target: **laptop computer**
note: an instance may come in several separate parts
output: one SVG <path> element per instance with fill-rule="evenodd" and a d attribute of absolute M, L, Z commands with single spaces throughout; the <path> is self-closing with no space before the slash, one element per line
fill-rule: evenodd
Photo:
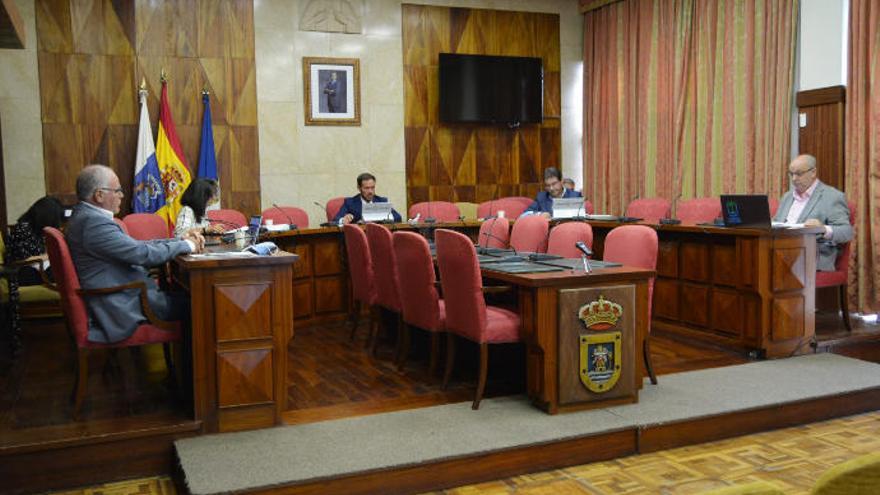
<path fill-rule="evenodd" d="M 576 218 L 585 215 L 584 203 L 584 199 L 580 197 L 573 198 L 552 198 L 552 219 Z"/>
<path fill-rule="evenodd" d="M 724 226 L 729 227 L 741 227 L 771 229 L 771 221 L 769 203 L 767 195 L 721 195 L 720 197 Z"/>
<path fill-rule="evenodd" d="M 392 211 L 393 207 L 392 202 L 372 202 L 374 203 L 363 203 L 362 216 L 364 222 L 393 222 L 394 218 Z"/>

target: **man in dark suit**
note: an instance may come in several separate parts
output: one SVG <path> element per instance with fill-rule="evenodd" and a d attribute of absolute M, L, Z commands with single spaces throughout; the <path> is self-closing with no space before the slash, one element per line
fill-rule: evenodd
<path fill-rule="evenodd" d="M 357 183 L 359 194 L 346 199 L 333 221 L 341 224 L 345 224 L 362 221 L 363 204 L 368 203 L 383 203 L 388 202 L 387 198 L 375 195 L 375 190 L 376 178 L 372 174 L 364 172 L 357 177 Z M 401 221 L 401 216 L 396 210 L 392 210 L 395 223 Z"/>
<path fill-rule="evenodd" d="M 552 218 L 553 202 L 553 198 L 571 198 L 582 197 L 581 193 L 564 187 L 560 171 L 554 167 L 548 167 L 543 172 L 545 191 L 539 192 L 534 202 L 525 210 L 521 216 L 525 216 L 535 214 L 540 214 L 548 218 Z"/>
<path fill-rule="evenodd" d="M 160 318 L 167 320 L 180 320 L 186 316 L 187 299 L 159 291 L 155 283 L 149 276 L 145 267 L 159 266 L 178 255 L 201 251 L 204 246 L 204 238 L 195 230 L 186 233 L 182 239 L 165 239 L 149 241 L 136 240 L 126 234 L 112 217 L 119 212 L 123 194 L 119 179 L 113 170 L 103 165 L 88 165 L 79 174 L 76 184 L 77 195 L 79 200 L 67 225 L 65 235 L 81 286 L 85 289 L 98 289 L 144 280 L 148 289 L 148 301 L 151 308 Z M 140 323 L 146 321 L 140 302 L 138 288 L 111 294 L 86 298 L 89 320 L 89 341 L 106 343 L 122 341 L 132 335 Z"/>
<path fill-rule="evenodd" d="M 810 155 L 800 155 L 791 162 L 788 168 L 788 175 L 791 181 L 791 190 L 785 193 L 773 221 L 792 223 L 802 223 L 807 226 L 823 226 L 826 232 L 817 238 L 817 271 L 835 271 L 835 263 L 840 245 L 851 241 L 853 234 L 847 202 L 843 193 L 835 188 L 818 181 L 816 170 L 817 163 L 816 158 Z"/>

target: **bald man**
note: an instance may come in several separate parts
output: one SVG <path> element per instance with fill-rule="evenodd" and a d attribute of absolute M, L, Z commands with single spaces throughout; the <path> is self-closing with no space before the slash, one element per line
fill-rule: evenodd
<path fill-rule="evenodd" d="M 783 197 L 773 221 L 792 223 L 802 223 L 808 226 L 822 226 L 826 231 L 817 239 L 817 271 L 834 271 L 840 244 L 851 242 L 853 235 L 847 202 L 843 193 L 835 188 L 821 182 L 817 177 L 817 159 L 811 155 L 803 154 L 794 159 L 788 167 L 788 174 L 791 184 L 791 189 Z"/>

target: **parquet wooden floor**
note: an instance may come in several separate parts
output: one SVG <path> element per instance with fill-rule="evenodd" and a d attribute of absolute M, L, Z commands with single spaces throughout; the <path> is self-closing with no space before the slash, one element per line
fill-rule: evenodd
<path fill-rule="evenodd" d="M 674 495 L 697 494 L 716 488 L 762 480 L 775 484 L 787 494 L 806 494 L 821 474 L 833 466 L 864 454 L 880 451 L 880 411 L 866 414 L 731 439 L 608 461 L 531 474 L 431 493 L 435 495 L 492 495 L 515 494 L 529 495 L 604 494 L 663 494 Z M 66 495 L 174 495 L 176 491 L 169 477 L 153 477 L 56 493 Z"/>

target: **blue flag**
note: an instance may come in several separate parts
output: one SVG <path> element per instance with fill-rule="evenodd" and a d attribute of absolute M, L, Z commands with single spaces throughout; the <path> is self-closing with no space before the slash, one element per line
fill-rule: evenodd
<path fill-rule="evenodd" d="M 140 90 L 140 97 L 141 110 L 134 177 L 132 200 L 132 210 L 136 213 L 154 213 L 165 205 L 164 189 L 159 170 L 146 102 L 146 90 Z"/>
<path fill-rule="evenodd" d="M 209 178 L 219 181 L 212 126 L 210 104 L 210 98 L 208 92 L 204 91 L 202 96 L 204 108 L 198 168 L 198 178 Z M 217 209 L 221 206 L 219 201 L 213 205 L 208 207 L 208 209 Z"/>

